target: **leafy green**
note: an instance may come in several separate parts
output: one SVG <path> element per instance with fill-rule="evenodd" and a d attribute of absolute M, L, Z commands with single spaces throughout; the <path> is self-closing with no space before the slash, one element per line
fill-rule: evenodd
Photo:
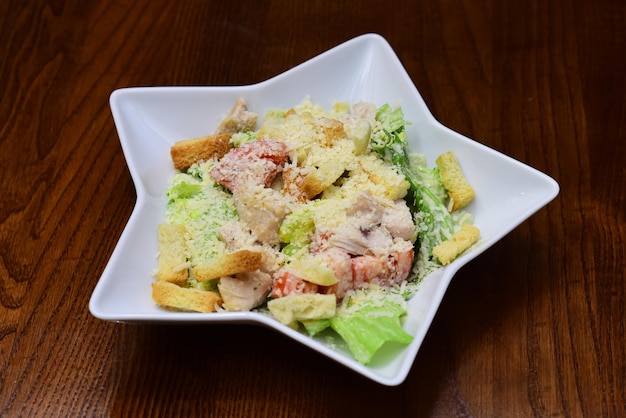
<path fill-rule="evenodd" d="M 406 313 L 406 307 L 403 299 L 388 297 L 383 297 L 375 301 L 371 294 L 364 295 L 364 300 L 359 301 L 355 305 L 348 308 L 329 320 L 331 328 L 337 332 L 346 343 L 356 360 L 363 364 L 368 364 L 376 353 L 386 342 L 393 341 L 403 344 L 410 344 L 414 338 L 402 328 L 401 319 Z"/>
<path fill-rule="evenodd" d="M 238 147 L 244 144 L 245 143 L 256 140 L 256 133 L 252 131 L 247 131 L 249 132 L 240 132 L 232 134 L 230 141 L 234 147 Z"/>
<path fill-rule="evenodd" d="M 226 244 L 218 238 L 218 229 L 225 224 L 237 218 L 236 208 L 232 199 L 210 176 L 209 172 L 212 166 L 212 162 L 204 162 L 199 164 L 195 164 L 185 172 L 176 174 L 172 179 L 172 186 L 165 192 L 169 199 L 166 214 L 167 222 L 180 224 L 185 226 L 189 263 L 195 265 L 224 252 Z"/>
<path fill-rule="evenodd" d="M 194 195 L 202 191 L 202 185 L 198 183 L 194 183 L 185 181 L 180 181 L 172 186 L 172 187 L 165 192 L 171 202 L 179 199 L 192 197 Z"/>
<path fill-rule="evenodd" d="M 330 319 L 320 319 L 318 320 L 309 320 L 301 322 L 309 335 L 313 336 L 327 329 L 330 325 Z"/>
<path fill-rule="evenodd" d="M 314 336 L 330 327 L 343 339 L 356 360 L 363 364 L 370 363 L 375 354 L 385 343 L 393 341 L 402 344 L 410 344 L 414 338 L 402 328 L 402 320 L 407 311 L 405 297 L 402 293 L 393 293 L 383 290 L 370 292 L 360 291 L 349 297 L 342 303 L 337 316 L 328 319 L 300 321 L 309 336 Z"/>
<path fill-rule="evenodd" d="M 311 241 L 311 237 L 315 228 L 313 217 L 313 213 L 306 207 L 300 206 L 285 217 L 279 229 L 279 237 L 281 241 L 286 244 L 282 251 L 285 255 L 293 256 L 305 249 Z"/>
<path fill-rule="evenodd" d="M 383 159 L 393 164 L 409 183 L 410 191 L 406 200 L 414 215 L 414 220 L 418 228 L 418 238 L 416 244 L 416 267 L 417 275 L 420 279 L 439 264 L 432 254 L 432 249 L 437 245 L 452 235 L 455 229 L 455 222 L 444 204 L 445 192 L 439 178 L 438 169 L 430 170 L 409 152 L 406 134 L 404 117 L 401 106 L 394 109 L 386 103 L 378 109 L 376 115 L 376 123 L 373 130 L 370 145 L 372 149 L 380 154 Z"/>

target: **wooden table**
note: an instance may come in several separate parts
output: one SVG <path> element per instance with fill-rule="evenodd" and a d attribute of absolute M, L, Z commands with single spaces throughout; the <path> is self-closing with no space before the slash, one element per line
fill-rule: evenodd
<path fill-rule="evenodd" d="M 626 172 L 626 3 L 618 0 L 432 1 L 167 1 L 163 0 L 59 1 L 12 0 L 0 4 L 0 416 L 398 416 L 626 416 L 626 309 L 625 252 Z M 252 326 L 138 326 L 104 322 L 91 316 L 87 304 L 137 199 L 109 109 L 109 94 L 118 87 L 166 85 L 242 85 L 266 80 L 356 35 L 377 32 L 390 42 L 437 119 L 451 128 L 547 173 L 558 181 L 562 190 L 556 199 L 459 272 L 453 280 L 405 383 L 394 387 L 380 386 L 276 332 Z"/>

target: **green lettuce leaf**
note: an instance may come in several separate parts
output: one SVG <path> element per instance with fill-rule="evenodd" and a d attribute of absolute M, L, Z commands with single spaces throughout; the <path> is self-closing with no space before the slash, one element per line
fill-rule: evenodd
<path fill-rule="evenodd" d="M 331 328 L 339 334 L 346 343 L 356 360 L 363 364 L 368 364 L 376 353 L 386 342 L 393 341 L 403 344 L 408 344 L 413 341 L 413 337 L 402 328 L 401 318 L 406 314 L 406 307 L 404 301 L 400 302 L 395 298 L 384 297 L 375 303 L 369 300 L 357 303 L 355 307 L 349 308 L 344 312 L 329 320 Z"/>
<path fill-rule="evenodd" d="M 308 334 L 308 335 L 313 336 L 327 329 L 330 325 L 330 319 L 320 319 L 318 320 L 310 320 L 301 322 Z"/>
<path fill-rule="evenodd" d="M 175 184 L 165 192 L 171 202 L 180 199 L 188 198 L 194 196 L 202 191 L 202 185 L 198 183 L 192 183 L 185 181 L 181 181 Z"/>
<path fill-rule="evenodd" d="M 378 109 L 376 115 L 376 123 L 373 130 L 370 145 L 382 158 L 395 166 L 398 171 L 404 175 L 410 186 L 409 193 L 406 200 L 414 216 L 415 223 L 418 228 L 418 238 L 415 245 L 416 253 L 414 270 L 419 280 L 432 270 L 440 265 L 432 255 L 432 249 L 441 242 L 451 237 L 455 230 L 455 222 L 444 203 L 445 194 L 439 178 L 439 174 L 437 169 L 430 170 L 425 167 L 424 162 L 409 152 L 406 136 L 404 116 L 401 107 L 393 108 L 386 103 Z"/>
<path fill-rule="evenodd" d="M 281 241 L 286 244 L 282 251 L 285 254 L 289 256 L 297 256 L 298 253 L 305 251 L 307 247 L 311 242 L 311 238 L 315 228 L 313 217 L 313 213 L 305 207 L 298 206 L 292 212 L 285 217 L 279 229 L 279 237 Z"/>

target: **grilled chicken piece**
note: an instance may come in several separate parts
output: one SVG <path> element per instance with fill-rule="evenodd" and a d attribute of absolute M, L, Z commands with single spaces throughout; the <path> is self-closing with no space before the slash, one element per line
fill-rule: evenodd
<path fill-rule="evenodd" d="M 362 192 L 357 197 L 355 201 L 347 210 L 347 220 L 343 225 L 331 232 L 328 241 L 329 246 L 339 248 L 353 255 L 374 254 L 378 255 L 392 253 L 399 240 L 412 241 L 415 236 L 415 226 L 410 212 L 404 200 L 398 200 L 392 205 L 384 205 L 367 192 Z"/>
<path fill-rule="evenodd" d="M 256 127 L 258 116 L 256 113 L 249 111 L 245 99 L 239 97 L 227 116 L 222 121 L 216 130 L 216 133 L 233 133 L 254 131 Z"/>
<path fill-rule="evenodd" d="M 405 240 L 412 241 L 416 238 L 416 229 L 411 212 L 404 199 L 400 199 L 395 201 L 393 206 L 387 206 L 385 207 L 382 219 L 382 224 L 391 234 L 395 238 L 401 238 Z"/>
<path fill-rule="evenodd" d="M 272 277 L 267 273 L 258 270 L 239 274 L 235 277 L 223 277 L 219 279 L 218 288 L 222 297 L 224 307 L 229 311 L 248 311 L 260 305 L 265 299 L 269 293 L 272 282 Z"/>
<path fill-rule="evenodd" d="M 235 204 L 239 217 L 255 236 L 258 242 L 265 244 L 275 245 L 280 242 L 278 230 L 284 218 L 288 212 L 288 199 L 278 191 L 268 188 L 254 187 L 256 188 L 245 188 L 234 192 L 233 196 Z"/>

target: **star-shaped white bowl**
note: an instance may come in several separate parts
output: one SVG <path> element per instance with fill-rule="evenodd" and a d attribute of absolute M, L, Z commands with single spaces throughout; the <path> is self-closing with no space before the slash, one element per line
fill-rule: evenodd
<path fill-rule="evenodd" d="M 110 104 L 123 150 L 137 193 L 136 205 L 115 249 L 91 297 L 89 308 L 94 316 L 103 320 L 131 323 L 194 323 L 198 324 L 231 323 L 253 323 L 269 327 L 298 341 L 373 380 L 385 385 L 398 385 L 404 381 L 451 280 L 457 270 L 496 242 L 554 198 L 559 192 L 558 184 L 551 177 L 447 128 L 435 120 L 397 57 L 385 39 L 375 34 L 367 34 L 348 41 L 274 78 L 254 85 L 221 87 L 153 87 L 120 89 L 111 93 Z M 313 338 L 281 324 L 269 316 L 256 312 L 207 314 L 174 312 L 160 308 L 151 300 L 151 285 L 156 264 L 157 246 L 157 225 L 164 220 L 166 205 L 165 191 L 174 172 L 169 150 L 174 142 L 211 133 L 239 96 L 245 97 L 250 109 L 262 116 L 266 110 L 294 106 L 308 96 L 315 103 L 330 108 L 335 101 L 350 102 L 367 101 L 379 106 L 386 103 L 401 106 L 408 121 L 407 134 L 412 150 L 425 154 L 431 166 L 438 155 L 450 150 L 459 156 L 465 175 L 476 190 L 476 198 L 467 208 L 474 216 L 482 235 L 476 246 L 449 265 L 436 271 L 424 279 L 417 294 L 409 302 L 409 311 L 404 327 L 415 339 L 409 346 L 388 345 L 382 348 L 368 366 L 358 363 L 338 340 L 333 344 L 322 338 Z"/>

